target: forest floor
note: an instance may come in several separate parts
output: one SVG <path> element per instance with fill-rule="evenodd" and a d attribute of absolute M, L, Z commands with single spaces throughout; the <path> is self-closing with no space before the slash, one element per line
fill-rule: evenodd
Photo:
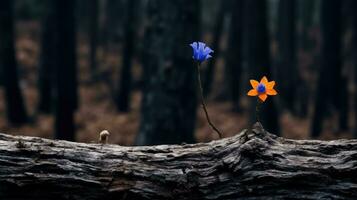
<path fill-rule="evenodd" d="M 132 95 L 131 110 L 129 113 L 121 113 L 117 112 L 109 90 L 106 83 L 102 82 L 91 83 L 89 80 L 88 53 L 88 47 L 84 41 L 80 38 L 78 47 L 79 81 L 79 89 L 80 107 L 75 116 L 77 132 L 76 135 L 77 141 L 84 142 L 92 142 L 97 141 L 99 132 L 106 129 L 111 133 L 110 139 L 110 143 L 125 145 L 129 145 L 133 144 L 140 122 L 140 112 L 141 92 L 136 88 Z M 5 115 L 5 105 L 3 95 L 3 88 L 0 89 L 0 132 L 18 135 L 38 136 L 48 138 L 53 138 L 53 127 L 54 119 L 52 115 L 48 115 L 36 113 L 37 99 L 37 72 L 39 53 L 39 33 L 38 24 L 25 23 L 27 24 L 18 24 L 17 30 L 18 30 L 16 47 L 19 70 L 21 81 L 20 85 L 26 100 L 26 106 L 31 117 L 31 123 L 21 126 L 12 126 L 7 123 Z M 207 105 L 212 120 L 223 133 L 225 137 L 231 136 L 238 133 L 245 128 L 249 127 L 248 122 L 249 117 L 247 112 L 234 112 L 230 101 L 217 101 L 214 97 L 222 85 L 222 77 L 221 77 L 223 65 L 218 63 L 218 70 L 216 79 L 220 82 L 216 84 L 213 93 L 213 97 L 209 98 Z M 282 136 L 295 139 L 304 139 L 308 138 L 310 118 L 300 119 L 288 113 L 284 112 L 281 117 L 280 122 L 282 129 Z M 197 109 L 196 135 L 197 141 L 204 142 L 219 138 L 212 130 L 211 130 L 206 121 L 204 114 L 201 109 Z M 105 71 L 109 71 L 112 75 L 118 74 L 117 69 L 120 62 L 119 57 L 119 53 L 111 52 L 104 55 L 103 50 L 98 51 L 99 60 L 98 65 Z M 327 121 L 321 139 L 350 138 L 352 133 L 334 133 L 334 129 L 329 127 L 330 121 Z M 138 79 L 140 75 L 140 67 L 138 62 L 134 62 L 134 79 Z M 243 96 L 242 103 L 243 107 L 247 104 L 248 98 Z"/>

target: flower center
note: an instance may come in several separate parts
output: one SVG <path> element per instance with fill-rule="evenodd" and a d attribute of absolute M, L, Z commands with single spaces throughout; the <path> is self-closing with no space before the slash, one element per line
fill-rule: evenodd
<path fill-rule="evenodd" d="M 262 93 L 266 92 L 266 88 L 264 84 L 260 83 L 259 84 L 257 87 L 257 89 L 258 93 Z"/>

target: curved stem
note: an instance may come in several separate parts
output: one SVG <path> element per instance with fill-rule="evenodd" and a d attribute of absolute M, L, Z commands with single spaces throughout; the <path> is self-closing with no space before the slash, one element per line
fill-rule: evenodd
<path fill-rule="evenodd" d="M 201 81 L 200 68 L 200 64 L 199 62 L 197 66 L 198 76 L 198 80 L 200 91 L 201 100 L 201 104 L 205 114 L 207 120 L 209 124 L 213 131 L 214 130 L 219 136 L 219 138 L 222 138 L 222 134 L 215 126 L 211 121 L 209 117 L 205 102 L 204 101 L 203 90 Z"/>

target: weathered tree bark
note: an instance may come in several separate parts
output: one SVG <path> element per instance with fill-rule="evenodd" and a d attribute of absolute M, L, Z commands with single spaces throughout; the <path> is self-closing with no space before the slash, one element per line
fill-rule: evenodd
<path fill-rule="evenodd" d="M 357 199 L 357 161 L 357 140 L 318 141 L 314 140 L 291 140 L 278 137 L 265 131 L 260 124 L 256 124 L 252 131 L 245 131 L 233 137 L 207 143 L 132 147 L 126 147 L 114 145 L 89 144 L 50 140 L 41 138 L 14 136 L 0 134 L 0 199 L 160 199 L 339 199 Z"/>

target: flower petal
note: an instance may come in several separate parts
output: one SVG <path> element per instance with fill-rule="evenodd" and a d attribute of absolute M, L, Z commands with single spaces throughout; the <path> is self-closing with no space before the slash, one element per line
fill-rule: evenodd
<path fill-rule="evenodd" d="M 275 95 L 277 95 L 277 91 L 274 89 L 268 89 L 266 93 L 266 94 L 274 96 Z"/>
<path fill-rule="evenodd" d="M 209 54 L 213 52 L 214 52 L 210 47 L 206 46 L 204 49 L 204 54 L 208 55 Z"/>
<path fill-rule="evenodd" d="M 192 44 L 189 45 L 194 49 L 192 50 L 197 50 L 198 46 L 197 42 L 193 42 Z"/>
<path fill-rule="evenodd" d="M 264 84 L 266 87 L 268 83 L 268 80 L 266 76 L 265 76 L 261 79 L 260 83 Z"/>
<path fill-rule="evenodd" d="M 255 89 L 258 87 L 259 83 L 258 81 L 251 79 L 250 82 L 252 87 Z"/>
<path fill-rule="evenodd" d="M 206 54 L 205 60 L 206 60 L 212 57 L 212 56 L 208 54 L 207 56 Z"/>
<path fill-rule="evenodd" d="M 202 62 L 212 57 L 213 56 L 209 54 L 213 52 L 215 52 L 203 42 L 194 42 L 189 45 L 192 47 L 193 51 L 193 59 L 199 62 Z"/>
<path fill-rule="evenodd" d="M 200 53 L 204 53 L 203 52 L 205 48 L 206 44 L 202 42 L 198 42 L 198 50 Z"/>
<path fill-rule="evenodd" d="M 275 81 L 271 81 L 267 83 L 266 86 L 268 90 L 271 89 L 273 89 L 275 85 Z"/>
<path fill-rule="evenodd" d="M 259 96 L 259 100 L 260 98 L 263 102 L 267 99 L 268 95 L 264 93 L 263 94 L 259 94 L 258 98 Z"/>
<path fill-rule="evenodd" d="M 193 42 L 193 43 L 189 45 L 192 47 L 193 51 L 193 59 L 198 60 L 199 56 L 197 48 L 198 48 L 198 43 L 197 42 Z"/>
<path fill-rule="evenodd" d="M 249 96 L 257 96 L 258 94 L 257 90 L 253 89 L 252 89 L 246 94 Z"/>

